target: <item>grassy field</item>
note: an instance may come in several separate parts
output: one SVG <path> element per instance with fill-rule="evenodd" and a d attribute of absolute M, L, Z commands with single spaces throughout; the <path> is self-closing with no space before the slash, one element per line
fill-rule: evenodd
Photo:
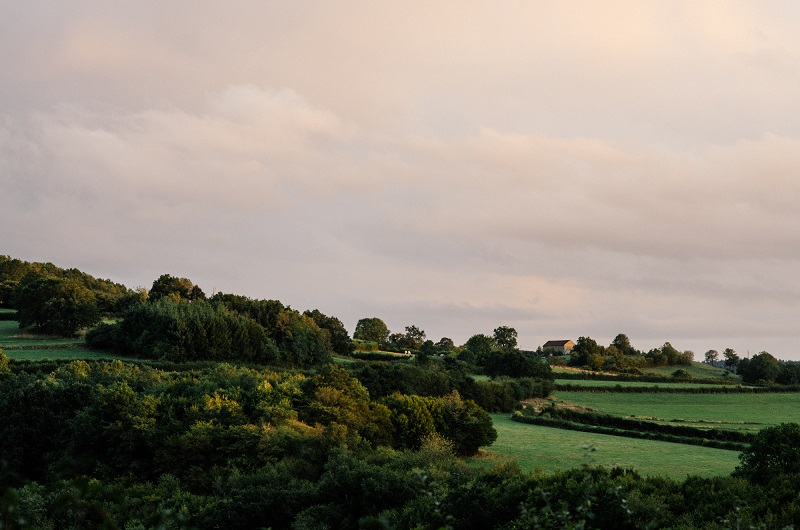
<path fill-rule="evenodd" d="M 596 409 L 602 412 L 622 416 L 634 416 L 641 419 L 656 418 L 669 422 L 675 419 L 689 421 L 698 426 L 705 424 L 721 428 L 740 430 L 755 430 L 785 422 L 800 422 L 800 393 L 750 394 L 638 394 L 569 392 L 556 391 L 552 397 L 560 402 L 568 404 Z"/>
<path fill-rule="evenodd" d="M 0 321 L 0 347 L 5 355 L 14 360 L 75 360 L 79 359 L 86 360 L 96 360 L 125 359 L 108 353 L 96 351 L 87 348 L 83 339 L 63 338 L 33 335 L 20 330 L 17 321 Z"/>
<path fill-rule="evenodd" d="M 674 372 L 679 369 L 683 369 L 687 371 L 696 379 L 713 379 L 718 378 L 725 379 L 729 379 L 733 381 L 740 381 L 739 377 L 721 368 L 717 368 L 710 365 L 697 362 L 693 362 L 690 366 L 666 366 L 642 369 L 642 372 L 647 375 L 656 375 L 664 377 L 671 377 Z"/>
<path fill-rule="evenodd" d="M 616 465 L 633 468 L 643 475 L 659 475 L 682 480 L 688 475 L 717 476 L 730 474 L 738 463 L 738 452 L 680 444 L 570 431 L 520 423 L 511 421 L 509 414 L 491 414 L 498 438 L 483 456 L 470 461 L 476 465 L 488 462 L 499 462 L 505 459 L 515 459 L 524 471 L 540 470 L 550 472 L 578 467 L 584 464 L 611 466 Z"/>
<path fill-rule="evenodd" d="M 714 367 L 700 362 L 694 362 L 689 366 L 666 366 L 640 369 L 644 375 L 650 375 L 671 378 L 673 373 L 679 369 L 683 369 L 689 372 L 694 379 L 717 379 L 735 381 L 742 381 L 738 376 L 723 369 Z M 552 369 L 556 377 L 561 373 L 570 373 L 583 372 L 583 370 L 567 367 L 553 366 Z"/>

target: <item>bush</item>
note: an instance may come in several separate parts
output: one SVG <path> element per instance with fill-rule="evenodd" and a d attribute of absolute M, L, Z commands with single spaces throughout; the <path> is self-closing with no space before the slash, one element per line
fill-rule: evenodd
<path fill-rule="evenodd" d="M 757 433 L 749 448 L 742 452 L 740 456 L 740 464 L 734 472 L 734 476 L 743 477 L 755 482 L 766 482 L 784 475 L 793 475 L 800 474 L 800 423 L 784 423 L 777 426 L 764 428 Z"/>

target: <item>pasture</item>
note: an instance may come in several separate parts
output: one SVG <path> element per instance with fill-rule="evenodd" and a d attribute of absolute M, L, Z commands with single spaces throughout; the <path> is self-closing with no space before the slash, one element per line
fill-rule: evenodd
<path fill-rule="evenodd" d="M 710 394 L 600 393 L 556 391 L 551 397 L 559 403 L 594 409 L 607 414 L 679 424 L 689 422 L 696 426 L 707 426 L 727 429 L 755 431 L 765 427 L 786 422 L 800 422 L 800 393 L 728 394 Z"/>
<path fill-rule="evenodd" d="M 0 347 L 5 355 L 14 360 L 98 360 L 123 359 L 109 353 L 92 350 L 86 347 L 84 340 L 79 338 L 64 338 L 35 335 L 19 329 L 17 321 L 0 321 Z"/>
<path fill-rule="evenodd" d="M 679 369 L 683 369 L 689 372 L 694 379 L 713 379 L 715 378 L 728 379 L 732 381 L 739 381 L 742 379 L 735 374 L 731 373 L 724 369 L 715 367 L 710 365 L 698 362 L 694 362 L 688 366 L 667 366 L 643 368 L 642 371 L 645 375 L 655 375 L 665 377 L 671 377 L 674 372 Z"/>
<path fill-rule="evenodd" d="M 499 437 L 484 453 L 489 462 L 515 459 L 523 471 L 530 472 L 538 470 L 552 472 L 581 466 L 585 464 L 632 468 L 643 475 L 660 476 L 681 480 L 688 475 L 707 476 L 729 475 L 738 463 L 738 452 L 697 446 L 564 430 L 515 422 L 510 419 L 510 414 L 490 414 Z M 484 458 L 471 459 L 472 463 L 479 465 Z"/>

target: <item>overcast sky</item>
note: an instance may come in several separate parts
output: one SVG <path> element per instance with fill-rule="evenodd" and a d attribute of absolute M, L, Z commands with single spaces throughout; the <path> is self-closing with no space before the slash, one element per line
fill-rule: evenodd
<path fill-rule="evenodd" d="M 278 300 L 300 310 L 316 308 L 341 319 L 352 334 L 359 317 L 379 316 L 394 332 L 414 323 L 435 341 L 446 335 L 458 344 L 503 324 L 518 329 L 520 346 L 532 350 L 547 340 L 590 336 L 606 346 L 618 332 L 627 333 L 635 347 L 645 350 L 668 342 L 701 360 L 706 349 L 732 347 L 742 355 L 768 350 L 779 358 L 800 358 L 800 3 L 789 1 L 420 2 L 324 1 L 0 1 L 0 253 L 30 261 L 49 261 L 129 285 L 149 287 L 161 273 L 190 278 L 204 289 Z"/>

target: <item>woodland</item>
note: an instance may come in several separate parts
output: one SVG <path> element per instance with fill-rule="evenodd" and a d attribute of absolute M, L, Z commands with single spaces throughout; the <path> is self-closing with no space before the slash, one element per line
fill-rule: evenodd
<path fill-rule="evenodd" d="M 675 372 L 660 383 L 691 379 L 692 352 L 679 352 L 670 345 L 640 353 L 622 333 L 606 348 L 587 337 L 579 337 L 572 357 L 556 359 L 518 348 L 516 330 L 500 325 L 490 334 L 476 333 L 462 346 L 445 337 L 434 343 L 415 324 L 393 334 L 379 317 L 362 318 L 351 336 L 339 319 L 314 309 L 299 311 L 276 300 L 255 300 L 239 294 L 216 293 L 209 297 L 189 279 L 164 274 L 147 289 L 134 289 L 72 269 L 0 256 L 0 320 L 17 322 L 21 337 L 70 337 L 107 356 L 101 359 L 18 358 L 12 345 L 0 351 L 0 529 L 175 528 L 409 529 L 636 528 L 792 528 L 800 522 L 800 424 L 782 423 L 752 432 L 716 431 L 688 425 L 680 428 L 553 406 L 536 409 L 525 404 L 547 400 L 564 378 L 648 382 L 644 367 L 666 366 Z M 602 430 L 738 451 L 740 463 L 731 475 L 677 479 L 640 473 L 634 468 L 577 463 L 558 472 L 523 471 L 515 461 L 484 458 L 498 436 L 489 413 L 514 414 L 516 421 L 567 429 Z M 696 386 L 695 392 L 796 392 L 795 367 L 764 352 L 746 361 L 737 379 Z M 583 369 L 573 375 L 554 371 L 569 363 Z M 609 391 L 575 384 L 572 391 Z M 661 386 L 664 397 L 684 390 Z M 642 387 L 623 389 L 633 400 Z"/>

